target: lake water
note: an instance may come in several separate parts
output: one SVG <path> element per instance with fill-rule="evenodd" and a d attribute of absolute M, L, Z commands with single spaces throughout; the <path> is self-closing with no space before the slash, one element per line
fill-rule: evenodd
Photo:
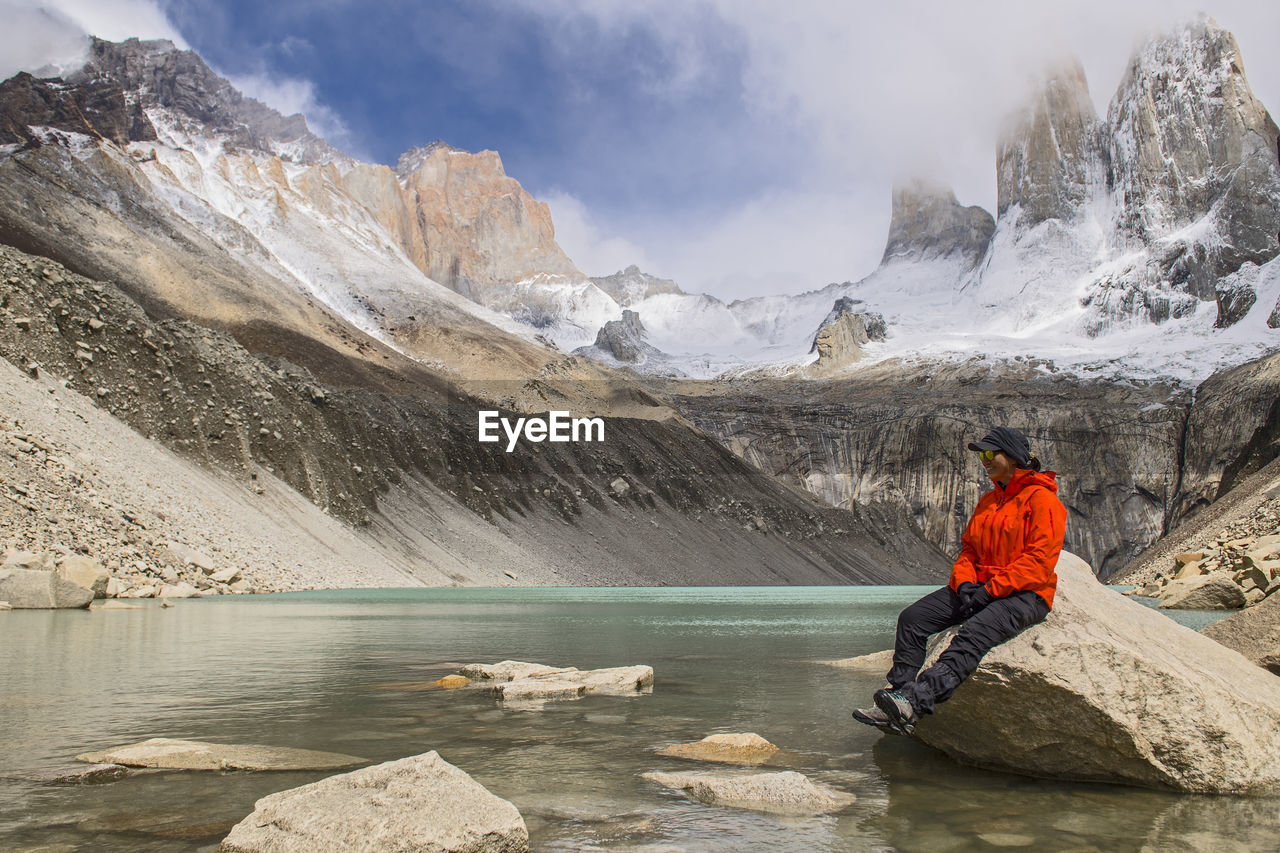
<path fill-rule="evenodd" d="M 814 663 L 888 648 L 898 611 L 927 587 L 842 587 L 838 588 L 553 589 L 348 591 L 181 601 L 173 609 L 0 613 L 0 850 L 209 851 L 265 794 L 314 781 L 326 773 L 146 773 L 102 785 L 56 787 L 25 781 L 32 773 L 67 764 L 76 753 L 160 736 L 308 748 L 359 755 L 377 763 L 433 750 L 518 807 L 529 826 L 533 850 L 745 851 L 984 850 L 999 846 L 1065 851 L 1274 850 L 1280 847 L 1280 801 L 1268 799 L 1184 796 L 1110 786 L 1056 783 L 964 768 L 920 745 L 858 725 L 849 716 L 881 684 L 879 677 Z M 857 795 L 857 803 L 831 816 L 792 818 L 699 804 L 639 778 L 644 771 L 716 768 L 657 756 L 655 749 L 722 731 L 755 731 L 786 750 L 785 766 Z M 509 659 L 591 668 L 643 663 L 656 669 L 654 693 L 633 698 L 591 697 L 532 710 L 507 709 L 482 690 L 423 690 L 403 683 L 434 680 L 467 663 Z"/>

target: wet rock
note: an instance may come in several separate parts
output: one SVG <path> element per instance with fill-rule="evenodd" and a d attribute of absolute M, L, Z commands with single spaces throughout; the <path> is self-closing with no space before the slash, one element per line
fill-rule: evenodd
<path fill-rule="evenodd" d="M 57 768 L 37 775 L 33 780 L 49 785 L 73 785 L 100 784 L 118 780 L 134 772 L 129 768 L 118 764 L 100 763 L 86 766 L 79 765 Z"/>
<path fill-rule="evenodd" d="M 715 734 L 693 743 L 671 745 L 657 751 L 658 755 L 702 761 L 749 765 L 756 765 L 765 763 L 779 751 L 777 747 L 756 733 L 736 733 L 734 734 Z"/>
<path fill-rule="evenodd" d="M 854 802 L 856 798 L 852 795 L 812 781 L 800 773 L 793 771 L 770 773 L 724 773 L 695 771 L 678 773 L 652 772 L 641 774 L 644 778 L 666 787 L 684 791 L 688 796 L 703 803 L 794 815 L 817 814 L 836 811 Z"/>
<path fill-rule="evenodd" d="M 0 568 L 0 600 L 6 600 L 12 609 L 39 609 L 88 608 L 94 598 L 93 591 L 65 580 L 55 572 L 41 569 Z"/>
<path fill-rule="evenodd" d="M 219 744 L 199 741 L 163 738 L 153 738 L 145 741 L 97 752 L 87 752 L 76 756 L 77 760 L 95 764 L 110 763 L 134 767 L 188 770 L 343 770 L 365 763 L 365 759 L 348 755 L 301 749 L 255 745 Z"/>
<path fill-rule="evenodd" d="M 520 853 L 528 850 L 528 831 L 517 809 L 509 802 L 494 795 L 461 770 L 443 760 L 434 752 L 373 766 L 258 799 L 254 812 L 234 827 L 218 849 L 222 853 L 311 853 L 318 850 L 368 851 L 403 850 L 468 853 Z"/>
<path fill-rule="evenodd" d="M 1047 620 L 987 653 L 976 671 L 934 715 L 925 717 L 916 729 L 916 738 L 961 762 L 1042 777 L 1113 782 L 1152 788 L 1205 793 L 1258 793 L 1280 790 L 1280 680 L 1264 674 L 1242 656 L 1099 584 L 1087 563 L 1064 551 L 1057 568 L 1059 579 L 1054 608 Z M 948 630 L 931 642 L 929 661 L 936 659 L 953 634 Z"/>
<path fill-rule="evenodd" d="M 432 683 L 436 686 L 447 689 L 455 689 L 467 686 L 471 683 L 471 679 L 460 675 L 448 675 Z"/>
<path fill-rule="evenodd" d="M 493 693 L 505 701 L 520 701 L 572 699 L 593 693 L 607 695 L 634 695 L 652 688 L 654 676 L 652 668 L 642 665 L 583 671 L 573 668 L 559 668 L 538 664 L 509 660 L 494 664 L 471 664 L 461 668 L 460 674 L 473 680 L 493 682 Z"/>

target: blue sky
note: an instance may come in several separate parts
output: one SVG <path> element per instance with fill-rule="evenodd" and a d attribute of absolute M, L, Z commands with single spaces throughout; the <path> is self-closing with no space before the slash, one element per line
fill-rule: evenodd
<path fill-rule="evenodd" d="M 552 208 L 560 242 L 586 274 L 608 274 L 630 263 L 723 298 L 798 291 L 867 274 L 879 259 L 888 225 L 890 189 L 895 176 L 921 175 L 950 182 L 962 202 L 993 209 L 995 145 L 1001 120 L 1023 99 L 1034 73 L 1055 56 L 1080 56 L 1099 110 L 1104 111 L 1137 38 L 1171 25 L 1200 4 L 1179 0 L 1037 4 L 1004 2 L 870 4 L 829 0 L 633 0 L 629 3 L 594 0 L 313 0 L 0 0 L 17 26 L 0 43 L 13 67 L 62 45 L 35 10 L 43 6 L 105 38 L 168 36 L 193 49 L 244 90 L 287 112 L 302 110 L 316 130 L 360 158 L 392 164 L 403 150 L 438 138 L 468 150 L 497 149 L 508 172 Z M 1280 14 L 1268 4 L 1227 0 L 1208 10 L 1238 36 L 1254 92 L 1274 109 L 1280 101 L 1280 62 L 1267 42 L 1280 28 Z"/>

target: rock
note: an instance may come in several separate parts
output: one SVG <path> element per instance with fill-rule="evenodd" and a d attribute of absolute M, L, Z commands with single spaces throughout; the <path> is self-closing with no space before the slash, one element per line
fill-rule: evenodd
<path fill-rule="evenodd" d="M 645 353 L 645 346 L 643 339 L 647 332 L 637 312 L 624 308 L 621 320 L 608 321 L 599 330 L 593 346 L 610 354 L 620 362 L 637 363 Z"/>
<path fill-rule="evenodd" d="M 1197 563 L 1205 558 L 1205 553 L 1201 552 L 1185 552 L 1174 555 L 1175 565 L 1179 568 L 1189 563 Z"/>
<path fill-rule="evenodd" d="M 256 802 L 254 812 L 234 827 L 218 849 L 222 853 L 310 853 L 322 850 L 365 851 L 431 851 L 435 853 L 521 853 L 528 850 L 528 830 L 514 805 L 492 794 L 463 771 L 446 762 L 433 752 L 384 763 L 264 797 Z"/>
<path fill-rule="evenodd" d="M 163 591 L 162 596 L 160 603 L 160 607 L 163 609 L 171 608 L 175 606 L 171 601 L 163 597 Z"/>
<path fill-rule="evenodd" d="M 97 559 L 80 555 L 71 555 L 63 559 L 56 570 L 57 574 L 65 580 L 78 586 L 91 590 L 95 598 L 106 598 L 107 588 L 111 579 L 110 575 Z"/>
<path fill-rule="evenodd" d="M 582 683 L 563 679 L 543 678 L 522 680 L 498 684 L 493 688 L 495 695 L 506 701 L 554 700 L 577 699 L 586 694 L 586 687 Z"/>
<path fill-rule="evenodd" d="M 0 601 L 0 611 L 9 611 L 13 609 L 13 608 L 8 601 Z"/>
<path fill-rule="evenodd" d="M 818 358 L 811 369 L 820 371 L 833 370 L 861 360 L 863 356 L 862 346 L 873 340 L 884 341 L 887 326 L 882 315 L 874 312 L 858 312 L 857 307 L 860 302 L 849 297 L 840 297 L 820 325 L 811 344 L 810 353 L 817 352 Z"/>
<path fill-rule="evenodd" d="M 591 281 L 623 308 L 640 301 L 652 295 L 663 294 L 685 295 L 682 290 L 675 281 L 660 278 L 643 272 L 635 265 L 630 265 L 625 269 L 610 276 L 598 277 L 591 277 Z"/>
<path fill-rule="evenodd" d="M 110 577 L 107 583 L 105 591 L 105 597 L 110 598 L 114 598 L 118 596 L 128 588 L 126 583 L 116 578 Z"/>
<path fill-rule="evenodd" d="M 32 780 L 52 785 L 67 785 L 98 784 L 115 781 L 129 775 L 132 771 L 128 768 L 119 764 L 99 763 L 86 766 L 80 765 L 59 768 L 39 774 Z"/>
<path fill-rule="evenodd" d="M 436 686 L 447 689 L 455 689 L 464 687 L 471 683 L 471 679 L 460 675 L 448 675 L 432 683 Z"/>
<path fill-rule="evenodd" d="M 961 258 L 965 268 L 975 267 L 985 255 L 995 229 L 995 222 L 990 213 L 977 206 L 965 207 L 959 204 L 952 189 L 948 186 L 917 179 L 893 187 L 891 223 L 881 264 L 887 264 L 894 260 L 915 261 L 949 257 Z"/>
<path fill-rule="evenodd" d="M 1182 579 L 1199 577 L 1203 573 L 1201 569 L 1201 564 L 1197 561 L 1191 561 L 1181 565 L 1174 575 L 1175 579 Z"/>
<path fill-rule="evenodd" d="M 1236 651 L 1255 664 L 1280 676 L 1280 598 L 1270 597 L 1258 604 L 1204 628 L 1202 634 L 1228 648 Z"/>
<path fill-rule="evenodd" d="M 1270 575 L 1255 565 L 1238 571 L 1232 575 L 1232 579 L 1245 593 L 1254 588 L 1265 590 L 1271 581 Z"/>
<path fill-rule="evenodd" d="M 181 599 L 198 597 L 200 593 L 198 589 L 184 581 L 179 583 L 166 585 L 160 590 L 159 595 L 160 599 L 167 599 L 176 598 Z"/>
<path fill-rule="evenodd" d="M 954 696 L 917 725 L 916 738 L 964 763 L 1041 777 L 1120 783 L 1152 788 L 1205 793 L 1259 793 L 1280 790 L 1280 680 L 1260 673 L 1257 667 L 1240 655 L 1099 584 L 1087 564 L 1064 550 L 1057 567 L 1059 581 L 1053 610 L 1047 620 L 992 650 Z M 948 630 L 931 642 L 929 662 L 941 652 L 953 633 Z M 1245 614 L 1255 614 L 1271 604 L 1265 602 Z"/>
<path fill-rule="evenodd" d="M 1243 319 L 1253 306 L 1257 299 L 1256 282 L 1258 266 L 1248 261 L 1237 273 L 1219 281 L 1214 284 L 1214 293 L 1217 306 L 1217 317 L 1215 321 L 1215 328 L 1226 328 Z"/>
<path fill-rule="evenodd" d="M 94 591 L 79 586 L 63 579 L 56 572 L 40 569 L 0 568 L 0 600 L 6 600 L 12 609 L 37 609 L 88 608 L 94 598 Z"/>
<path fill-rule="evenodd" d="M 43 552 L 37 553 L 21 551 L 9 552 L 0 568 L 15 568 L 51 571 L 55 568 L 55 556 L 49 552 Z"/>
<path fill-rule="evenodd" d="M 241 569 L 235 568 L 229 568 L 213 572 L 209 577 L 214 582 L 226 584 L 231 584 L 240 579 L 242 575 Z"/>
<path fill-rule="evenodd" d="M 1250 607 L 1254 606 L 1267 598 L 1266 590 L 1255 587 L 1246 590 L 1244 594 L 1245 600 L 1245 607 Z"/>
<path fill-rule="evenodd" d="M 493 681 L 493 693 L 505 701 L 531 701 L 573 699 L 590 693 L 608 695 L 633 695 L 651 688 L 654 677 L 652 668 L 644 665 L 582 671 L 572 668 L 558 668 L 537 664 L 507 660 L 494 665 L 472 664 L 460 668 L 461 674 L 472 679 Z"/>
<path fill-rule="evenodd" d="M 544 675 L 570 671 L 565 668 L 558 668 L 539 664 L 507 660 L 492 665 L 482 664 L 471 664 L 464 666 L 460 669 L 460 674 L 471 679 L 504 682 L 525 678 L 534 675 Z"/>
<path fill-rule="evenodd" d="M 613 480 L 610 484 L 610 488 L 614 495 L 619 498 L 624 497 L 631 491 L 631 487 L 627 481 L 620 477 Z"/>
<path fill-rule="evenodd" d="M 893 649 L 882 651 L 844 659 L 825 661 L 819 662 L 827 665 L 867 672 L 887 673 L 892 667 Z"/>
<path fill-rule="evenodd" d="M 749 765 L 765 764 L 779 749 L 756 733 L 741 733 L 739 734 L 715 734 L 693 743 L 671 745 L 657 751 L 658 755 L 704 761 Z"/>
<path fill-rule="evenodd" d="M 1245 603 L 1244 592 L 1227 572 L 1216 572 L 1202 577 L 1203 582 L 1189 589 L 1181 590 L 1165 599 L 1159 606 L 1166 609 L 1194 609 L 1199 610 L 1232 609 L 1243 607 Z"/>
<path fill-rule="evenodd" d="M 169 541 L 166 546 L 176 559 L 186 565 L 192 565 L 203 570 L 207 574 L 211 573 L 216 570 L 216 564 L 212 559 L 202 552 L 178 542 Z"/>
<path fill-rule="evenodd" d="M 217 744 L 199 741 L 163 738 L 153 738 L 145 741 L 114 748 L 101 752 L 87 752 L 76 756 L 76 760 L 96 764 L 110 763 L 133 767 L 186 770 L 250 770 L 254 771 L 315 770 L 344 770 L 365 763 L 365 759 L 348 755 L 301 749 L 252 745 Z"/>
<path fill-rule="evenodd" d="M 724 773 L 697 771 L 680 773 L 652 772 L 641 774 L 644 778 L 670 788 L 685 791 L 691 798 L 707 804 L 730 806 L 784 814 L 807 815 L 836 811 L 854 802 L 857 798 L 852 795 L 812 781 L 800 773 L 793 771 L 769 773 Z"/>

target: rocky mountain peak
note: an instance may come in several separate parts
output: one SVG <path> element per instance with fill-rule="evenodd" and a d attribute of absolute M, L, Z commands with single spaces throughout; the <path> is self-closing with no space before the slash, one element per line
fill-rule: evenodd
<path fill-rule="evenodd" d="M 1009 119 L 1000 141 L 997 156 L 998 216 L 1003 218 L 1013 206 L 1017 205 L 1019 226 L 1029 228 L 1049 219 L 1069 220 L 1074 218 L 1105 177 L 1104 130 L 1091 100 L 1084 71 L 1078 60 L 1071 58 L 1054 64 L 1044 71 L 1028 101 Z"/>
<path fill-rule="evenodd" d="M 995 228 L 993 217 L 979 206 L 961 206 L 950 187 L 921 179 L 915 179 L 894 186 L 890 228 L 882 260 L 882 266 L 892 260 L 916 261 L 958 255 L 964 259 L 966 267 L 974 267 L 985 254 Z"/>
<path fill-rule="evenodd" d="M 657 277 L 642 271 L 634 264 L 621 271 L 608 276 L 590 278 L 592 282 L 621 306 L 626 307 L 642 300 L 650 295 L 665 294 L 684 295 L 684 292 L 675 281 Z"/>
<path fill-rule="evenodd" d="M 1221 219 L 1225 225 L 1240 232 L 1231 236 L 1240 257 L 1231 259 L 1237 269 L 1242 259 L 1264 260 L 1261 253 L 1274 257 L 1280 214 L 1280 174 L 1277 170 L 1277 127 L 1247 82 L 1239 47 L 1233 35 L 1203 15 L 1168 33 L 1151 38 L 1132 58 L 1108 111 L 1115 191 L 1119 205 L 1117 224 L 1125 236 L 1144 240 L 1157 239 L 1205 216 L 1224 198 L 1235 209 Z"/>
<path fill-rule="evenodd" d="M 397 162 L 395 169 L 396 174 L 403 180 L 423 167 L 433 154 L 439 151 L 467 154 L 465 150 L 451 145 L 442 140 L 436 140 L 424 146 L 416 146 L 401 154 Z"/>

